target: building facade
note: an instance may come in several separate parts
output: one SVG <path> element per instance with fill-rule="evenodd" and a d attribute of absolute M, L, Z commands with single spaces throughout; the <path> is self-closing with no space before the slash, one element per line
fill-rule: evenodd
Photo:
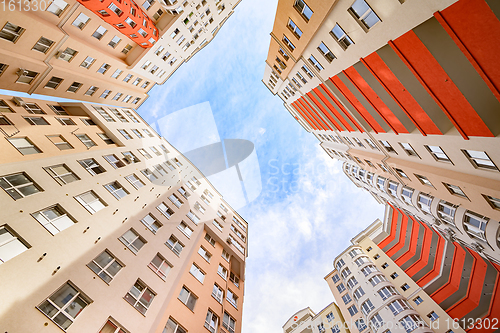
<path fill-rule="evenodd" d="M 34 94 L 47 95 L 96 103 L 107 103 L 118 106 L 137 108 L 148 96 L 148 91 L 156 84 L 163 84 L 178 68 L 211 41 L 240 1 L 205 0 L 195 2 L 172 0 L 165 1 L 146 0 L 142 3 L 114 1 L 38 0 L 23 5 L 10 3 L 5 5 L 0 16 L 0 88 Z"/>
<path fill-rule="evenodd" d="M 294 314 L 283 326 L 283 333 L 323 333 L 327 332 L 338 333 L 349 333 L 349 329 L 345 323 L 344 318 L 337 305 L 333 302 L 317 313 L 314 313 L 309 307 L 301 310 Z"/>
<path fill-rule="evenodd" d="M 344 316 L 346 322 L 351 323 L 352 332 L 443 332 L 493 332 L 498 329 L 497 325 L 490 325 L 498 319 L 499 266 L 457 242 L 448 240 L 430 226 L 400 209 L 387 205 L 384 221 L 377 220 L 352 239 L 352 245 L 335 258 L 334 265 L 335 269 L 325 277 Z"/>
<path fill-rule="evenodd" d="M 498 154 L 500 114 L 500 76 L 494 58 L 499 44 L 493 41 L 500 35 L 500 10 L 496 2 L 487 0 L 397 1 L 342 0 L 328 2 L 292 0 L 279 2 L 263 83 L 284 101 L 285 107 L 306 130 L 314 134 L 328 155 L 344 162 L 344 171 L 356 185 L 370 190 L 381 203 L 388 202 L 409 211 L 428 223 L 437 224 L 454 239 L 498 262 L 500 249 L 498 223 L 500 219 L 500 158 Z"/>
<path fill-rule="evenodd" d="M 73 332 L 129 333 L 140 332 L 175 333 L 196 332 L 241 332 L 245 263 L 247 252 L 247 224 L 225 201 L 194 165 L 162 138 L 130 108 L 110 108 L 84 103 L 59 103 L 0 95 L 1 112 L 0 129 L 4 138 L 0 143 L 2 154 L 0 166 L 0 200 L 2 207 L 0 230 L 0 279 L 2 286 L 0 312 L 0 327 L 7 332 L 62 331 Z"/>

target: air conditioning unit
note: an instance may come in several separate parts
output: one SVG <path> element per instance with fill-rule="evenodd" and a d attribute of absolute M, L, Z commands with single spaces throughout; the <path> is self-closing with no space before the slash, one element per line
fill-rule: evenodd
<path fill-rule="evenodd" d="M 23 98 L 17 97 L 13 97 L 12 100 L 17 106 L 24 106 L 25 104 L 25 102 L 21 99 Z"/>
<path fill-rule="evenodd" d="M 129 164 L 134 163 L 134 159 L 135 160 L 132 156 L 126 155 L 124 158 L 125 161 Z"/>
<path fill-rule="evenodd" d="M 232 244 L 232 240 L 229 236 L 226 240 L 226 241 L 228 244 Z"/>
<path fill-rule="evenodd" d="M 19 77 L 26 75 L 28 75 L 29 72 L 26 70 L 22 68 L 19 68 L 16 73 Z"/>

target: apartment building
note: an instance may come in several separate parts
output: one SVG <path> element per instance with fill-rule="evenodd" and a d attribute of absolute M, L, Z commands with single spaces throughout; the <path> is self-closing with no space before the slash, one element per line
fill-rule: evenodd
<path fill-rule="evenodd" d="M 350 332 L 338 307 L 334 302 L 333 302 L 316 314 L 308 307 L 297 312 L 293 315 L 290 318 L 283 326 L 283 333 L 323 333 L 327 332 L 338 333 L 348 333 Z"/>
<path fill-rule="evenodd" d="M 139 107 L 148 96 L 148 91 L 156 84 L 162 84 L 174 73 L 176 69 L 209 43 L 232 13 L 239 2 L 217 0 L 183 1 L 146 0 L 142 3 L 115 1 L 81 0 L 53 0 L 49 1 L 35 1 L 22 5 L 6 5 L 0 16 L 0 89 L 5 89 L 78 100 L 94 103 L 106 103 L 122 107 Z"/>
<path fill-rule="evenodd" d="M 483 258 L 473 251 L 456 242 L 448 240 L 426 223 L 400 209 L 387 204 L 384 221 L 377 220 L 351 240 L 352 244 L 334 259 L 334 270 L 325 277 L 342 313 L 352 332 L 492 332 L 499 328 L 490 324 L 498 319 L 498 306 L 499 266 Z"/>
<path fill-rule="evenodd" d="M 132 333 L 136 332 L 177 333 L 210 331 L 232 333 L 241 331 L 241 325 L 247 250 L 247 224 L 225 201 L 194 165 L 162 138 L 130 108 L 104 107 L 83 102 L 73 103 L 59 103 L 0 95 L 0 131 L 4 139 L 0 141 L 0 179 L 2 208 L 0 230 L 0 281 L 1 285 L 0 326 L 5 332 L 69 332 Z"/>

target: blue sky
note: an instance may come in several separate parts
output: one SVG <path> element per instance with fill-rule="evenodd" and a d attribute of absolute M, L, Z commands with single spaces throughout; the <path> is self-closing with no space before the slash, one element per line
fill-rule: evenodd
<path fill-rule="evenodd" d="M 282 326 L 289 317 L 300 309 L 309 306 L 317 312 L 334 300 L 323 277 L 333 269 L 332 260 L 348 245 L 351 238 L 377 218 L 383 218 L 383 208 L 369 194 L 355 187 L 341 171 L 341 163 L 330 159 L 319 146 L 315 137 L 304 130 L 283 107 L 281 99 L 271 94 L 261 81 L 278 1 L 260 0 L 243 0 L 212 42 L 187 63 L 181 66 L 166 83 L 151 90 L 149 98 L 137 111 L 151 124 L 176 111 L 209 101 L 220 139 L 245 139 L 254 143 L 259 163 L 262 185 L 262 191 L 259 197 L 238 211 L 249 224 L 249 247 L 246 271 L 246 286 L 243 310 L 243 333 L 258 332 L 282 332 Z M 184 132 L 187 148 L 206 123 L 204 119 L 197 123 L 190 118 L 183 131 L 175 130 L 176 134 Z M 231 194 L 219 189 L 231 205 Z M 170 133 L 162 133 L 168 139 Z"/>

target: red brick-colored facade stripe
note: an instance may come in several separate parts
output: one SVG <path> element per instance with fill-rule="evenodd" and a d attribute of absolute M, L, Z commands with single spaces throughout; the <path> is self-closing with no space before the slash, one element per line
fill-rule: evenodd
<path fill-rule="evenodd" d="M 299 107 L 297 103 L 298 102 L 295 102 L 291 104 L 298 113 L 302 116 L 303 120 L 304 120 L 310 125 L 312 129 L 316 130 L 318 129 L 316 125 L 307 117 Z"/>
<path fill-rule="evenodd" d="M 405 88 L 402 84 L 389 68 L 378 54 L 375 52 L 360 60 L 365 66 L 379 82 L 393 99 L 401 108 L 424 136 L 427 135 L 438 135 L 442 134 L 439 129 L 410 93 Z"/>
<path fill-rule="evenodd" d="M 312 90 L 316 93 L 316 94 L 327 107 L 347 130 L 347 131 L 351 132 L 355 130 L 352 127 L 337 110 L 328 100 L 323 94 L 321 90 L 317 87 Z M 309 95 L 311 93 L 308 93 L 308 97 Z M 310 97 L 313 96 L 312 93 Z"/>
<path fill-rule="evenodd" d="M 418 223 L 411 215 L 410 217 L 413 222 L 413 224 L 412 231 L 410 237 L 410 243 L 409 250 L 404 254 L 394 261 L 400 267 L 415 255 L 418 243 L 418 237 L 420 229 L 420 223 Z"/>
<path fill-rule="evenodd" d="M 308 110 L 302 102 L 301 99 L 298 99 L 297 101 L 299 108 L 301 108 L 302 111 L 309 116 L 309 119 L 314 122 L 318 130 L 326 130 L 320 122 L 311 114 L 310 110 Z"/>
<path fill-rule="evenodd" d="M 440 303 L 457 291 L 459 289 L 460 283 L 462 276 L 462 271 L 465 260 L 466 254 L 464 249 L 460 246 L 454 243 L 455 249 L 451 268 L 448 282 L 442 286 L 432 294 L 430 295 L 436 303 Z"/>
<path fill-rule="evenodd" d="M 457 86 L 453 83 L 444 70 L 413 31 L 409 31 L 395 40 L 388 43 L 413 73 L 423 86 L 449 118 L 460 133 L 466 140 L 470 136 L 481 136 L 492 137 L 494 136 L 461 92 Z"/>
<path fill-rule="evenodd" d="M 441 267 L 446 243 L 445 239 L 438 234 L 437 234 L 439 238 L 438 241 L 437 249 L 434 255 L 435 258 L 434 262 L 433 269 L 426 274 L 416 282 L 421 288 L 430 282 L 440 274 Z"/>
<path fill-rule="evenodd" d="M 406 239 L 406 232 L 408 225 L 408 217 L 406 214 L 402 214 L 401 230 L 399 235 L 399 239 L 397 243 L 385 252 L 389 257 L 391 257 L 401 249 L 404 247 Z"/>
<path fill-rule="evenodd" d="M 344 74 L 365 98 L 376 111 L 384 120 L 396 134 L 403 133 L 409 133 L 408 131 L 400 121 L 370 86 L 361 76 L 356 70 L 355 68 L 351 66 L 343 71 Z"/>
<path fill-rule="evenodd" d="M 424 224 L 423 227 L 425 228 L 422 245 L 420 258 L 404 271 L 411 277 L 417 273 L 427 265 L 429 261 L 433 232 L 431 228 Z"/>
<path fill-rule="evenodd" d="M 498 66 L 498 56 L 500 53 L 500 44 L 498 38 L 500 35 L 500 22 L 484 0 L 461 0 L 441 11 L 434 14 L 435 17 L 442 26 L 468 59 L 496 97 L 500 102 L 500 66 Z"/>
<path fill-rule="evenodd" d="M 488 322 L 484 319 L 489 319 L 491 324 L 494 320 L 498 321 L 500 317 L 500 297 L 496 296 L 500 294 L 500 265 L 493 262 L 491 263 L 497 271 L 497 276 L 494 291 L 492 296 L 488 314 L 483 317 L 483 323 Z M 499 328 L 497 324 L 495 328 L 493 324 L 488 328 L 480 327 L 479 329 L 479 325 L 472 329 L 467 331 L 471 333 L 479 333 L 494 332 Z"/>
<path fill-rule="evenodd" d="M 331 126 L 328 123 L 323 117 L 321 114 L 319 114 L 317 110 L 308 102 L 306 98 L 302 97 L 304 103 L 305 103 L 312 113 L 318 120 L 319 121 L 331 131 L 333 130 Z"/>
<path fill-rule="evenodd" d="M 368 124 L 372 128 L 375 133 L 382 133 L 386 132 L 383 129 L 376 121 L 369 112 L 368 112 L 354 95 L 340 79 L 337 75 L 334 77 L 328 78 L 344 96 L 349 102 L 356 110 L 359 114 Z"/>
<path fill-rule="evenodd" d="M 322 130 L 322 129 L 319 125 L 312 117 L 308 112 L 308 111 L 304 109 L 298 101 L 296 101 L 296 105 L 297 107 L 306 118 L 316 131 L 317 130 Z"/>
<path fill-rule="evenodd" d="M 336 99 L 333 95 L 324 85 L 325 84 L 321 84 L 317 87 L 319 87 L 318 92 L 322 91 L 327 94 L 338 107 L 344 114 L 354 125 L 359 131 L 363 133 L 364 131 L 360 124 L 356 121 L 356 120 L 344 107 L 341 102 Z M 351 126 L 347 127 L 352 129 L 352 127 Z M 344 119 L 340 117 L 339 117 L 339 119 Z M 347 123 L 346 121 L 347 125 L 350 125 Z"/>
<path fill-rule="evenodd" d="M 479 304 L 482 292 L 487 269 L 488 267 L 480 255 L 473 251 L 467 249 L 470 254 L 474 257 L 474 263 L 470 274 L 471 278 L 470 278 L 468 286 L 467 295 L 461 300 L 445 311 L 453 318 L 461 318 L 467 315 L 472 309 L 476 308 Z"/>
<path fill-rule="evenodd" d="M 309 92 L 309 93 L 306 94 L 312 101 L 316 106 L 316 107 L 320 109 L 321 111 L 335 127 L 338 131 L 344 131 L 344 128 L 339 125 L 338 123 L 319 102 L 320 101 L 317 101 L 314 95 Z"/>

